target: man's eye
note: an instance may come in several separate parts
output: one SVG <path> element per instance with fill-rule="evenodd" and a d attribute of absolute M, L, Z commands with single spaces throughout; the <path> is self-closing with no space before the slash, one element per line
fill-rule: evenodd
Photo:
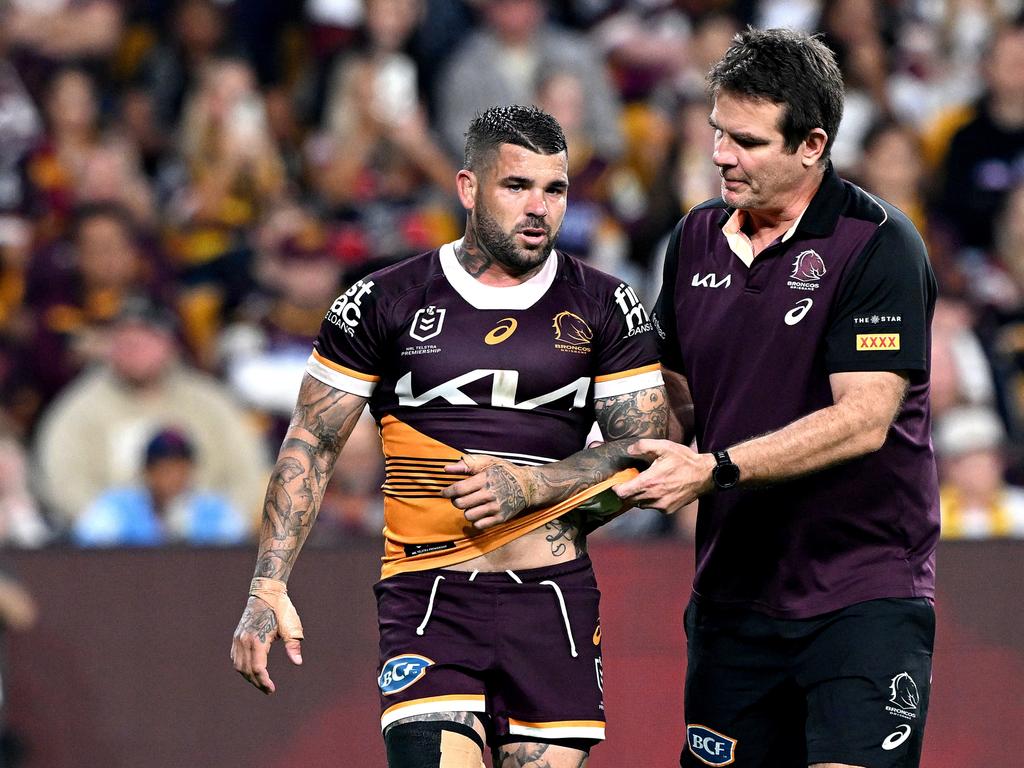
<path fill-rule="evenodd" d="M 519 191 L 522 189 L 522 185 L 518 184 L 508 184 L 507 187 L 510 191 Z"/>

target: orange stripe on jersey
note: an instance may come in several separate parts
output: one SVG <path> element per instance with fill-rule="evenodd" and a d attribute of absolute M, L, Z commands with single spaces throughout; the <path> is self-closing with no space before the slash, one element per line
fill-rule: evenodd
<path fill-rule="evenodd" d="M 627 469 L 603 482 L 582 491 L 564 502 L 517 517 L 484 531 L 477 530 L 466 520 L 464 514 L 439 494 L 442 488 L 466 476 L 445 473 L 439 468 L 459 460 L 461 452 L 416 430 L 389 414 L 379 422 L 385 458 L 384 508 L 385 516 L 385 551 L 382 568 L 382 579 L 400 573 L 455 565 L 494 550 L 557 518 L 605 490 L 638 475 L 637 469 Z M 438 469 L 426 472 L 408 472 L 406 465 L 421 461 Z M 431 551 L 408 555 L 405 548 L 419 545 L 439 545 Z"/>
<path fill-rule="evenodd" d="M 595 383 L 604 382 L 657 371 L 661 369 L 660 364 L 656 363 L 654 364 L 612 374 L 597 376 L 593 379 Z"/>
<path fill-rule="evenodd" d="M 418 705 L 456 701 L 475 701 L 484 702 L 484 696 L 477 694 L 465 694 L 461 695 L 456 694 L 452 695 L 446 695 L 410 700 L 398 703 L 384 710 L 382 717 L 386 716 L 391 712 Z"/>
<path fill-rule="evenodd" d="M 379 382 L 380 376 L 369 375 L 346 367 L 322 356 L 314 349 L 312 352 L 313 357 L 321 364 L 345 375 L 368 382 Z"/>

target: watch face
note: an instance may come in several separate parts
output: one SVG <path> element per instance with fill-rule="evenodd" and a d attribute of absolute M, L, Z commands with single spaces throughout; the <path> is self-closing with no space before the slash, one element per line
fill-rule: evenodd
<path fill-rule="evenodd" d="M 716 486 L 720 489 L 727 489 L 736 485 L 739 480 L 739 470 L 738 465 L 731 463 L 721 464 L 715 467 L 713 473 L 713 478 Z"/>

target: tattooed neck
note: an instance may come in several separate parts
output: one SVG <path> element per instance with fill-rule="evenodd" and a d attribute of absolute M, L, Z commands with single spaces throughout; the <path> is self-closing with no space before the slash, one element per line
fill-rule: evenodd
<path fill-rule="evenodd" d="M 478 278 L 486 272 L 495 262 L 494 258 L 478 240 L 472 221 L 468 221 L 466 231 L 461 245 L 456 249 L 456 256 L 461 266 L 474 278 Z"/>

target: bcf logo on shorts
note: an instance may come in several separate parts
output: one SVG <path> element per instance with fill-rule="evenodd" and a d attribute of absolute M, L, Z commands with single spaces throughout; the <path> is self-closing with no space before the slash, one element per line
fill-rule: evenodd
<path fill-rule="evenodd" d="M 690 752 L 707 765 L 718 766 L 724 766 L 733 763 L 735 759 L 735 748 L 738 741 L 701 725 L 687 725 L 687 741 Z"/>
<path fill-rule="evenodd" d="M 410 686 L 424 676 L 427 667 L 435 663 L 428 658 L 414 654 L 403 654 L 403 655 L 391 658 L 384 664 L 378 680 L 379 689 L 384 696 L 396 693 Z"/>

